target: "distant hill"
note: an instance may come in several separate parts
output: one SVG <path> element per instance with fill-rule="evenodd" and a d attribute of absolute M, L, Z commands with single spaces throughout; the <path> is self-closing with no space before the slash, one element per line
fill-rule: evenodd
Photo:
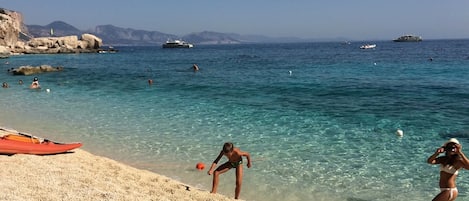
<path fill-rule="evenodd" d="M 110 25 L 100 25 L 89 31 L 81 31 L 73 26 L 61 21 L 56 21 L 44 26 L 36 25 L 26 25 L 30 35 L 37 37 L 46 37 L 51 36 L 51 28 L 53 31 L 53 36 L 57 36 L 80 35 L 86 32 L 100 37 L 105 45 L 160 45 L 171 39 L 181 39 L 194 44 L 231 44 L 254 43 L 274 43 L 297 42 L 304 42 L 304 39 L 289 37 L 277 38 L 258 35 L 243 35 L 232 33 L 222 33 L 209 31 L 205 31 L 196 33 L 192 33 L 182 36 L 154 31 L 137 30 L 129 28 L 123 28 Z"/>
<path fill-rule="evenodd" d="M 51 28 L 53 31 L 53 36 L 60 36 L 77 35 L 81 35 L 83 32 L 73 26 L 61 21 L 55 21 L 45 26 L 35 25 L 27 25 L 27 28 L 30 34 L 31 35 L 35 37 L 47 37 L 51 36 Z"/>
<path fill-rule="evenodd" d="M 166 40 L 174 38 L 178 38 L 176 35 L 168 34 L 156 31 L 152 31 L 138 30 L 127 28 L 122 28 L 111 25 L 99 25 L 94 29 L 92 34 L 93 34 L 103 39 L 103 43 L 117 45 L 115 44 L 128 45 L 150 45 L 161 44 L 165 42 Z"/>
<path fill-rule="evenodd" d="M 193 33 L 184 36 L 183 39 L 189 41 L 193 43 L 202 44 L 238 44 L 243 42 L 233 37 L 229 34 L 220 33 L 216 32 L 204 31 L 205 32 Z"/>

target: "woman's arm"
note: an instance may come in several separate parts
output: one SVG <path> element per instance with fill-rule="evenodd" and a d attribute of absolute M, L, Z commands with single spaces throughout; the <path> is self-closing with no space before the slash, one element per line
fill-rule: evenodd
<path fill-rule="evenodd" d="M 457 152 L 459 155 L 460 157 L 461 155 L 461 161 L 463 165 L 462 167 L 466 169 L 469 169 L 469 160 L 462 151 L 462 146 L 459 144 L 454 145 L 456 146 Z"/>
<path fill-rule="evenodd" d="M 444 148 L 442 147 L 441 147 L 437 149 L 433 155 L 432 155 L 427 159 L 427 163 L 432 164 L 438 164 L 441 162 L 438 160 L 438 156 L 442 153 L 444 152 Z"/>

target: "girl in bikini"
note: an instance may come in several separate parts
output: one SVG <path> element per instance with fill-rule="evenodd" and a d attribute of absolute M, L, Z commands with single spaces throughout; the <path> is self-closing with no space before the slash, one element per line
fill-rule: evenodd
<path fill-rule="evenodd" d="M 242 151 L 238 148 L 234 147 L 234 144 L 228 142 L 224 144 L 223 148 L 216 159 L 215 159 L 208 172 L 208 176 L 213 174 L 213 183 L 211 193 L 216 193 L 219 179 L 219 175 L 224 173 L 233 168 L 237 169 L 236 170 L 236 182 L 235 195 L 235 199 L 238 199 L 240 193 L 242 181 L 243 171 L 242 163 L 243 163 L 242 159 L 243 155 L 247 160 L 247 167 L 250 168 L 251 164 L 250 153 Z M 214 169 L 219 161 L 224 154 L 228 159 L 228 161 L 221 165 L 214 171 Z"/>
<path fill-rule="evenodd" d="M 442 145 L 444 146 L 438 148 L 433 155 L 432 155 L 426 160 L 430 164 L 440 164 L 440 181 L 439 179 L 440 193 L 432 201 L 455 201 L 458 195 L 458 191 L 456 187 L 456 178 L 460 168 L 469 169 L 469 160 L 462 151 L 462 147 L 457 139 L 452 138 Z M 438 156 L 442 153 L 446 154 L 443 156 Z"/>

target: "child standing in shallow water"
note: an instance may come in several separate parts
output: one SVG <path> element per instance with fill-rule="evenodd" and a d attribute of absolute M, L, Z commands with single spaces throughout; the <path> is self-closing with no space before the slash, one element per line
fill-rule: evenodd
<path fill-rule="evenodd" d="M 242 182 L 243 170 L 242 163 L 243 163 L 242 159 L 243 155 L 247 160 L 247 167 L 250 168 L 251 164 L 250 154 L 248 152 L 244 152 L 237 148 L 231 143 L 227 141 L 224 145 L 217 158 L 215 159 L 208 172 L 209 176 L 213 174 L 213 183 L 211 193 L 216 193 L 218 185 L 219 179 L 219 175 L 224 173 L 233 168 L 237 169 L 236 170 L 236 182 L 235 195 L 235 199 L 239 198 Z M 228 162 L 221 165 L 214 171 L 213 170 L 223 155 L 224 155 L 228 158 Z"/>

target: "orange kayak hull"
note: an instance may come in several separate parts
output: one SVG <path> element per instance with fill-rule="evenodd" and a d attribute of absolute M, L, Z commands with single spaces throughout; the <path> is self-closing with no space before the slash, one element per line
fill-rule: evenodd
<path fill-rule="evenodd" d="M 0 138 L 0 154 L 28 154 L 45 155 L 63 153 L 81 147 L 83 143 L 74 143 L 64 144 L 52 142 L 51 141 L 39 143 L 19 141 Z"/>

